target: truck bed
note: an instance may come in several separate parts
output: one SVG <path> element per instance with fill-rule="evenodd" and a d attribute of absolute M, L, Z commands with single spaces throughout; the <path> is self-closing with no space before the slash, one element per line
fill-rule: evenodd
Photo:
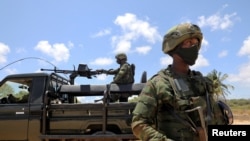
<path fill-rule="evenodd" d="M 134 108 L 136 103 L 131 103 L 126 102 L 122 103 L 111 103 L 105 106 L 103 103 L 73 104 L 53 104 L 48 108 L 48 112 L 46 129 L 46 133 L 40 137 L 45 140 L 48 139 L 63 139 L 67 140 L 74 139 L 82 139 L 83 141 L 88 140 L 122 140 L 120 139 L 136 140 L 136 139 L 132 132 L 131 127 L 132 112 Z"/>

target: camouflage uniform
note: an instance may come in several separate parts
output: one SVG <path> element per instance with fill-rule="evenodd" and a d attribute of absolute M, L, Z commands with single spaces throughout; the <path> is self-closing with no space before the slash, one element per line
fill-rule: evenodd
<path fill-rule="evenodd" d="M 125 63 L 121 65 L 121 67 L 115 70 L 112 70 L 108 71 L 108 74 L 114 74 L 115 76 L 114 75 L 113 82 L 111 83 L 122 84 L 127 84 L 134 83 L 134 76 L 132 74 L 131 67 L 130 69 L 130 64 L 126 63 Z"/>
<path fill-rule="evenodd" d="M 200 141 L 198 131 L 202 125 L 201 122 L 205 124 L 205 130 L 207 125 L 226 124 L 222 113 L 217 103 L 213 98 L 213 89 L 212 82 L 207 78 L 202 76 L 201 72 L 195 71 L 191 71 L 188 67 L 188 72 L 185 74 L 175 73 L 171 64 L 165 69 L 161 70 L 155 75 L 147 81 L 146 85 L 140 93 L 137 104 L 133 112 L 132 124 L 131 125 L 134 135 L 143 141 L 168 141 L 172 140 L 179 141 Z M 186 64 L 186 65 L 180 66 L 186 69 L 188 65 L 193 65 L 198 56 L 198 52 L 201 46 L 201 42 L 203 37 L 201 32 L 198 26 L 189 23 L 187 24 L 181 24 L 170 29 L 170 30 L 164 37 L 162 49 L 163 52 L 172 56 L 178 54 Z M 192 56 L 192 58 L 188 58 L 183 50 L 181 56 L 177 52 L 181 50 L 178 47 L 187 39 L 192 39 L 194 38 L 198 40 L 198 44 L 194 47 L 190 47 L 190 49 L 197 49 L 191 52 L 197 56 Z M 196 107 L 201 107 L 202 113 L 201 115 L 206 118 L 200 118 L 199 112 L 196 110 L 190 112 L 191 109 L 198 108 Z M 176 60 L 172 62 L 175 63 Z"/>
<path fill-rule="evenodd" d="M 122 60 L 125 62 L 121 63 L 119 68 L 115 70 L 110 70 L 106 73 L 109 74 L 113 74 L 114 76 L 113 81 L 110 83 L 121 84 L 130 84 L 134 83 L 134 77 L 132 69 L 130 64 L 125 61 L 127 61 L 127 57 L 126 54 L 122 53 L 116 55 L 116 59 L 121 61 Z M 120 102 L 127 102 L 130 95 L 128 94 L 112 94 L 111 97 L 111 102 L 117 101 L 119 99 Z"/>
<path fill-rule="evenodd" d="M 175 117 L 177 115 L 184 120 L 189 121 L 188 117 L 190 117 L 197 126 L 201 126 L 199 116 L 197 112 L 192 112 L 187 114 L 183 111 L 185 110 L 194 108 L 201 105 L 205 114 L 207 109 L 206 100 L 206 86 L 204 85 L 209 85 L 209 80 L 202 77 L 199 72 L 191 71 L 188 76 L 179 76 L 172 73 L 169 68 L 161 70 L 158 74 L 154 76 L 149 80 L 139 96 L 139 100 L 133 112 L 132 128 L 135 135 L 139 137 L 142 141 L 167 141 L 167 139 L 171 139 L 177 141 L 199 141 L 198 134 Z M 218 106 L 213 99 L 212 95 L 209 95 L 212 107 L 213 115 L 213 119 L 207 124 L 225 124 L 222 114 Z M 188 87 L 176 91 L 177 87 L 173 88 L 170 81 L 175 79 L 181 81 L 182 85 L 183 85 Z M 136 131 L 134 127 L 140 124 L 143 125 L 142 130 Z M 211 86 L 207 91 L 212 91 Z M 173 116 L 172 112 L 177 113 Z"/>

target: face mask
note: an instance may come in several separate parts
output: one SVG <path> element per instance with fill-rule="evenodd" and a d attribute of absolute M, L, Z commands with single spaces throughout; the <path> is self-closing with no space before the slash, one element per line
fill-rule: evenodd
<path fill-rule="evenodd" d="M 176 52 L 184 61 L 186 63 L 189 65 L 194 65 L 196 60 L 198 57 L 198 50 L 199 52 L 198 48 L 198 45 L 193 45 L 192 47 L 188 48 L 183 48 L 179 47 L 176 51 Z"/>

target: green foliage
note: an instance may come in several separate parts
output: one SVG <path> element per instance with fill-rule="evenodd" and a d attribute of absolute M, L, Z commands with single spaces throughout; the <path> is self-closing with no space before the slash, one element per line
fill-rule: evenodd
<path fill-rule="evenodd" d="M 250 99 L 229 99 L 231 100 L 227 100 L 228 105 L 229 105 L 232 110 L 234 115 L 250 115 Z"/>
<path fill-rule="evenodd" d="M 217 97 L 221 96 L 225 97 L 226 95 L 230 94 L 229 88 L 230 89 L 234 89 L 234 86 L 233 86 L 229 84 L 224 84 L 223 81 L 225 81 L 228 77 L 228 75 L 227 74 L 223 74 L 220 72 L 215 71 L 217 70 L 212 70 L 211 72 L 207 74 L 207 77 L 212 81 L 214 88 L 214 92 L 213 92 L 216 96 L 217 94 Z"/>
<path fill-rule="evenodd" d="M 25 95 L 29 94 L 28 93 L 27 91 L 20 91 L 19 93 L 15 94 L 15 97 L 20 99 L 21 98 Z"/>
<path fill-rule="evenodd" d="M 238 108 L 248 107 L 248 105 L 250 109 L 250 99 L 230 99 L 232 100 L 228 100 L 228 102 L 229 106 L 233 107 Z"/>
<path fill-rule="evenodd" d="M 9 94 L 13 94 L 14 93 L 14 89 L 13 91 L 12 87 L 5 83 L 6 84 L 3 84 L 0 88 L 0 96 L 3 97 L 7 96 Z"/>

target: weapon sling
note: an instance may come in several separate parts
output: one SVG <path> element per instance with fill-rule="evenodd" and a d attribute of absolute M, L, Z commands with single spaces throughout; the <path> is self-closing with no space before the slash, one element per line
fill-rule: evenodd
<path fill-rule="evenodd" d="M 190 122 L 187 121 L 183 119 L 178 115 L 177 115 L 173 109 L 174 108 L 172 108 L 168 105 L 169 106 L 168 109 L 169 109 L 168 111 L 178 120 L 184 125 L 190 128 L 196 133 L 200 136 L 199 137 L 200 141 L 207 141 L 206 129 L 205 128 L 207 127 L 196 127 L 196 126 L 189 117 L 187 114 L 187 118 L 188 118 Z M 173 79 L 170 77 L 161 73 L 157 73 L 164 78 L 168 79 L 173 89 L 175 95 L 177 95 L 177 91 L 176 86 Z M 200 120 L 202 120 L 201 118 Z M 200 113 L 199 114 L 200 116 Z"/>

